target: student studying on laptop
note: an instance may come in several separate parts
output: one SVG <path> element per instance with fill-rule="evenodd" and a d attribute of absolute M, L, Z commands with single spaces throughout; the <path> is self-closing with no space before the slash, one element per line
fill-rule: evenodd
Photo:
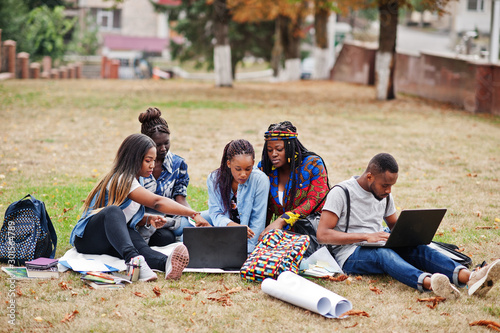
<path fill-rule="evenodd" d="M 384 220 L 390 229 L 394 230 L 397 220 L 396 211 L 393 199 L 390 195 L 392 186 L 397 182 L 399 168 L 396 160 L 390 154 L 380 153 L 372 158 L 363 174 L 342 182 L 331 190 L 326 199 L 317 231 L 317 238 L 320 243 L 332 245 L 332 253 L 346 274 L 387 274 L 399 281 L 420 291 L 433 291 L 436 295 L 447 298 L 457 298 L 461 295 L 457 287 L 467 286 L 469 295 L 484 296 L 500 278 L 500 258 L 480 269 L 473 272 L 427 245 L 420 245 L 405 247 L 368 247 L 355 245 L 355 243 L 362 242 L 374 243 L 388 240 L 390 234 L 384 231 L 382 221 Z"/>

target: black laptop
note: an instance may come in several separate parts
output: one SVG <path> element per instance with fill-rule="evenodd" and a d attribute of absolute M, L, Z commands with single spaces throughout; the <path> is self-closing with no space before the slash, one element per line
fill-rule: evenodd
<path fill-rule="evenodd" d="M 189 252 L 190 260 L 187 269 L 220 269 L 224 271 L 239 271 L 241 267 L 247 258 L 247 226 L 231 226 L 229 227 L 192 227 L 184 228 L 183 233 L 183 242 Z"/>
<path fill-rule="evenodd" d="M 372 243 L 364 242 L 356 243 L 354 245 L 374 247 L 385 247 L 389 248 L 402 247 L 411 247 L 419 245 L 425 245 L 431 243 L 434 236 L 447 210 L 443 208 L 438 208 L 436 209 L 421 209 L 403 210 L 399 216 L 397 221 L 391 232 L 387 242 L 381 242 Z"/>

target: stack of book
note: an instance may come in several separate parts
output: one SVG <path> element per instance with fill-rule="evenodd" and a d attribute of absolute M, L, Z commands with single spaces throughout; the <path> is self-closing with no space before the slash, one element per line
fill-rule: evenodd
<path fill-rule="evenodd" d="M 88 272 L 81 277 L 82 281 L 89 286 L 94 289 L 118 289 L 123 288 L 127 284 L 132 282 L 125 276 L 114 275 L 101 272 Z"/>
<path fill-rule="evenodd" d="M 59 260 L 48 258 L 41 257 L 31 261 L 25 262 L 26 271 L 28 277 L 33 278 L 59 278 L 59 273 L 57 265 Z"/>

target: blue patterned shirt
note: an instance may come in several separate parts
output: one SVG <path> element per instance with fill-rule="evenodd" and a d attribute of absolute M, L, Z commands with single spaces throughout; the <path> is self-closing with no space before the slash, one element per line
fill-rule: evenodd
<path fill-rule="evenodd" d="M 186 197 L 187 195 L 187 189 L 189 182 L 189 176 L 187 170 L 188 166 L 183 158 L 174 154 L 169 151 L 165 157 L 162 166 L 162 171 L 159 178 L 157 179 L 152 175 L 144 179 L 144 187 L 155 194 L 175 200 L 175 197 L 179 195 Z"/>

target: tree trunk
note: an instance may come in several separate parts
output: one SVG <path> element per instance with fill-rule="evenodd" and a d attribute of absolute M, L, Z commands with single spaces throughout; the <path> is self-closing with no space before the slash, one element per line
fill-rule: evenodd
<path fill-rule="evenodd" d="M 394 85 L 394 76 L 396 57 L 396 41 L 399 5 L 397 0 L 391 0 L 387 1 L 383 0 L 379 0 L 380 33 L 379 36 L 379 48 L 376 55 L 375 72 L 376 96 L 378 100 L 391 100 L 395 98 Z"/>
<path fill-rule="evenodd" d="M 315 65 L 313 75 L 313 79 L 319 79 L 321 80 L 329 78 L 329 65 L 330 61 L 329 57 L 334 56 L 331 54 L 329 54 L 328 35 L 328 28 L 329 10 L 325 8 L 320 5 L 318 0 L 316 0 L 315 5 L 315 19 L 314 23 L 315 31 L 315 44 L 314 51 Z"/>
<path fill-rule="evenodd" d="M 294 23 L 290 18 L 282 16 L 280 20 L 280 28 L 282 35 L 282 43 L 284 51 L 285 61 L 285 67 L 282 78 L 285 81 L 293 81 L 300 80 L 300 29 L 302 22 L 300 15 Z"/>
<path fill-rule="evenodd" d="M 232 77 L 231 54 L 231 49 L 229 44 L 228 27 L 230 16 L 229 11 L 227 8 L 225 0 L 215 0 L 213 4 L 214 8 L 214 33 L 216 42 L 214 49 L 214 59 L 215 83 L 217 87 L 232 87 Z"/>
<path fill-rule="evenodd" d="M 275 32 L 274 43 L 272 51 L 271 60 L 271 66 L 273 70 L 273 77 L 278 78 L 279 74 L 281 70 L 281 60 L 283 53 L 283 49 L 281 33 L 281 25 L 280 21 L 282 16 L 278 16 L 275 21 Z"/>

